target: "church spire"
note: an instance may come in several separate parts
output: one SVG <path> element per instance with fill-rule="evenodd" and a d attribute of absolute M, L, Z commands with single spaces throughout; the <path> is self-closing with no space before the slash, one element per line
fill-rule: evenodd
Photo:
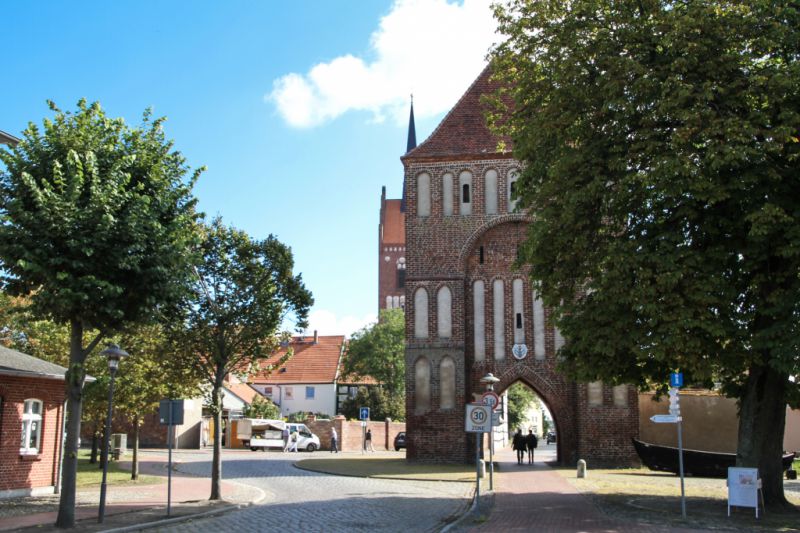
<path fill-rule="evenodd" d="M 407 144 L 407 148 L 406 153 L 417 147 L 415 128 L 414 114 L 413 101 L 413 94 L 411 94 L 411 103 L 409 121 L 408 133 Z"/>

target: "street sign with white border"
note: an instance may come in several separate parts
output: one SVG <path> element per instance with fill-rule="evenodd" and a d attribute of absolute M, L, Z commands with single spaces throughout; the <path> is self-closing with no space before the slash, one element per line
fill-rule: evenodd
<path fill-rule="evenodd" d="M 489 406 L 481 404 L 466 404 L 466 432 L 482 433 L 483 432 L 490 432 L 492 428 L 491 424 L 492 420 L 491 413 L 493 412 Z"/>
<path fill-rule="evenodd" d="M 650 420 L 655 423 L 675 423 L 679 422 L 683 419 L 679 416 L 668 414 L 660 414 L 656 415 L 650 416 Z"/>
<path fill-rule="evenodd" d="M 482 396 L 482 403 L 488 406 L 492 409 L 494 409 L 498 406 L 500 401 L 499 397 L 495 392 L 491 391 L 486 391 Z"/>

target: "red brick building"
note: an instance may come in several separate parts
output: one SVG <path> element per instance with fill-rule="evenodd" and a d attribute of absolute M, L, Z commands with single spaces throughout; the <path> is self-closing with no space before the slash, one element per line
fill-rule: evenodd
<path fill-rule="evenodd" d="M 498 140 L 486 126 L 481 96 L 494 90 L 488 68 L 476 80 L 427 140 L 401 157 L 404 166 L 406 271 L 405 281 L 408 460 L 423 462 L 471 462 L 474 458 L 474 436 L 465 433 L 465 406 L 485 389 L 479 380 L 490 371 L 501 381 L 494 388 L 500 394 L 518 380 L 532 388 L 546 404 L 553 417 L 558 434 L 558 459 L 566 465 L 582 458 L 594 465 L 620 465 L 636 462 L 630 438 L 638 434 L 638 407 L 636 390 L 630 386 L 611 387 L 598 383 L 575 383 L 555 371 L 557 351 L 565 340 L 549 321 L 550 314 L 530 286 L 529 269 L 514 267 L 518 247 L 525 238 L 529 217 L 516 210 L 510 195 L 521 167 L 509 151 L 498 151 Z"/>
<path fill-rule="evenodd" d="M 4 347 L 0 346 L 0 498 L 42 494 L 52 494 L 60 479 L 61 448 L 65 407 L 65 368 Z"/>
<path fill-rule="evenodd" d="M 379 310 L 405 307 L 405 278 L 406 274 L 405 243 L 405 198 L 397 199 L 386 199 L 386 187 L 382 187 L 379 229 L 379 299 L 378 306 Z M 407 153 L 416 147 L 416 138 L 413 105 L 413 99 L 410 110 L 407 146 Z"/>

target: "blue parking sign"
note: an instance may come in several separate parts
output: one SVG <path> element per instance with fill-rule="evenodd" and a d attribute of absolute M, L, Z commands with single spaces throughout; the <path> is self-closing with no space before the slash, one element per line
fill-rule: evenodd
<path fill-rule="evenodd" d="M 673 387 L 679 388 L 683 386 L 683 374 L 680 372 L 675 372 L 670 375 L 670 386 Z"/>
<path fill-rule="evenodd" d="M 360 410 L 359 419 L 362 420 L 369 420 L 369 416 L 370 408 L 368 407 L 361 407 Z"/>

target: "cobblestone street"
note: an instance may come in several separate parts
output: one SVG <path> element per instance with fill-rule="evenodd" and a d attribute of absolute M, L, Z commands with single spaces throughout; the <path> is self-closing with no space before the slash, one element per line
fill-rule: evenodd
<path fill-rule="evenodd" d="M 285 454 L 278 452 L 236 452 L 224 454 L 223 462 L 223 479 L 255 486 L 266 492 L 266 498 L 257 505 L 215 517 L 182 523 L 158 531 L 179 532 L 230 531 L 437 531 L 463 513 L 471 502 L 474 485 L 470 483 L 393 480 L 334 476 L 301 470 L 293 466 L 292 462 L 312 454 Z M 203 476 L 210 475 L 209 455 L 181 455 L 180 471 Z"/>

